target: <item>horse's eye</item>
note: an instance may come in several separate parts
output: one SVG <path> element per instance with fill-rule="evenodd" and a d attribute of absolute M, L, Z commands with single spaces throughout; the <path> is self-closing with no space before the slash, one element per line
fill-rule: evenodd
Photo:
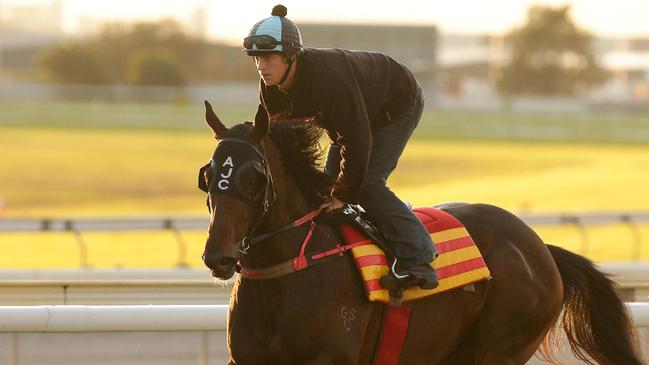
<path fill-rule="evenodd" d="M 242 194 L 249 197 L 254 197 L 264 188 L 265 184 L 265 175 L 259 170 L 262 170 L 261 167 L 254 164 L 250 164 L 243 167 L 238 177 L 238 183 L 240 187 Z"/>
<path fill-rule="evenodd" d="M 250 173 L 250 177 L 248 179 L 246 183 L 247 186 L 251 188 L 256 188 L 260 186 L 262 181 L 261 179 L 262 177 L 260 174 L 255 171 L 251 171 Z"/>
<path fill-rule="evenodd" d="M 245 181 L 244 183 L 247 189 L 249 190 L 255 186 L 256 184 L 256 180 L 254 177 L 250 176 L 248 176 Z"/>

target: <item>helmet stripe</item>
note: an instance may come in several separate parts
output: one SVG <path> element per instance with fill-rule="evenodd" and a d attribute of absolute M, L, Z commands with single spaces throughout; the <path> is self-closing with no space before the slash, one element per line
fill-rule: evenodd
<path fill-rule="evenodd" d="M 279 16 L 272 16 L 261 22 L 261 23 L 255 32 L 255 35 L 268 35 L 273 37 L 278 41 L 282 41 L 282 25 L 281 20 Z M 279 45 L 272 50 L 274 51 L 282 51 L 282 47 L 283 46 Z M 253 45 L 253 50 L 257 49 L 256 45 Z"/>

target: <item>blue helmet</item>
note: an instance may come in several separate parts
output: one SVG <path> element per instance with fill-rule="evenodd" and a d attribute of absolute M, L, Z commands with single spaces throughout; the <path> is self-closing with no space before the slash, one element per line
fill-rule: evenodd
<path fill-rule="evenodd" d="M 264 53 L 277 53 L 286 54 L 293 53 L 298 54 L 303 50 L 301 33 L 296 25 L 286 17 L 287 13 L 287 8 L 282 5 L 277 5 L 272 9 L 271 16 L 256 23 L 251 29 L 248 35 L 243 41 L 243 49 L 248 55 L 252 55 Z"/>

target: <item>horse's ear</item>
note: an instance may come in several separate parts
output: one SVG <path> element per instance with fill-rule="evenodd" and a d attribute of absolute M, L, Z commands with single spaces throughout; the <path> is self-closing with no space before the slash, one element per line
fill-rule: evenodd
<path fill-rule="evenodd" d="M 269 115 L 265 107 L 261 104 L 259 104 L 258 110 L 255 117 L 253 128 L 253 134 L 257 143 L 268 134 L 269 128 Z"/>
<path fill-rule="evenodd" d="M 206 108 L 205 117 L 206 121 L 208 125 L 212 130 L 216 139 L 219 140 L 224 136 L 227 129 L 221 122 L 214 112 L 212 107 L 210 103 L 205 99 L 205 110 Z"/>

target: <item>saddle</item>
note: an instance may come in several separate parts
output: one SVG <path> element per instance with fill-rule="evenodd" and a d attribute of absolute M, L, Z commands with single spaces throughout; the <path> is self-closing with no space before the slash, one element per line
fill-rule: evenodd
<path fill-rule="evenodd" d="M 327 223 L 336 227 L 340 230 L 342 227 L 347 226 L 352 227 L 368 238 L 391 258 L 395 256 L 390 246 L 386 244 L 387 241 L 383 235 L 367 216 L 366 211 L 359 205 L 347 204 L 342 208 L 331 212 L 326 215 L 324 219 L 328 222 Z"/>
<path fill-rule="evenodd" d="M 462 223 L 451 215 L 439 209 L 431 207 L 420 207 L 412 210 L 422 222 L 428 231 L 440 254 L 431 264 L 437 271 L 440 285 L 436 288 L 431 290 L 423 290 L 416 287 L 406 288 L 403 293 L 404 302 L 429 296 L 460 287 L 466 286 L 490 278 L 490 273 L 478 249 L 470 235 Z M 393 262 L 394 255 L 386 240 L 380 232 L 370 221 L 363 210 L 358 206 L 347 205 L 341 210 L 332 214 L 327 220 L 338 227 L 347 244 L 355 246 L 351 249 L 352 255 L 361 275 L 366 292 L 370 301 L 390 303 L 390 291 L 381 284 L 381 278 L 391 273 L 388 264 Z"/>

